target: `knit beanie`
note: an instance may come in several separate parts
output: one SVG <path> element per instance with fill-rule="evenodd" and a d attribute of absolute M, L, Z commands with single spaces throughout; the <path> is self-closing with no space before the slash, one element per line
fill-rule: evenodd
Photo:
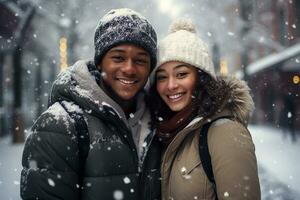
<path fill-rule="evenodd" d="M 114 9 L 110 11 L 100 19 L 95 31 L 94 41 L 95 51 L 94 59 L 95 65 L 99 64 L 107 51 L 112 48 L 123 43 L 128 43 L 136 45 L 142 48 L 148 52 L 150 56 L 151 62 L 151 71 L 156 64 L 157 60 L 156 56 L 157 46 L 157 38 L 156 33 L 154 29 L 150 23 L 139 13 L 133 10 L 126 8 L 121 8 L 119 9 Z"/>
<path fill-rule="evenodd" d="M 161 41 L 158 46 L 158 63 L 155 69 L 152 74 L 153 76 L 158 67 L 167 62 L 172 61 L 177 61 L 186 63 L 198 68 L 207 73 L 215 79 L 216 77 L 213 64 L 209 50 L 207 44 L 205 43 L 198 37 L 196 28 L 194 24 L 191 19 L 185 18 L 179 18 L 172 23 L 169 28 L 169 32 L 167 36 L 163 39 Z"/>

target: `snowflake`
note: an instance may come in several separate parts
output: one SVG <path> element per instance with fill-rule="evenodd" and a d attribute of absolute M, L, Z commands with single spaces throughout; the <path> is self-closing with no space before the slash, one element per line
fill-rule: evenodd
<path fill-rule="evenodd" d="M 129 184 L 131 182 L 129 178 L 127 177 L 126 176 L 123 180 L 125 184 Z"/>
<path fill-rule="evenodd" d="M 55 183 L 52 179 L 48 178 L 48 184 L 53 187 L 55 187 Z"/>
<path fill-rule="evenodd" d="M 115 190 L 113 194 L 114 199 L 117 200 L 122 200 L 124 197 L 124 195 L 122 191 L 120 190 Z"/>
<path fill-rule="evenodd" d="M 229 197 L 229 193 L 228 192 L 224 192 L 224 197 Z"/>

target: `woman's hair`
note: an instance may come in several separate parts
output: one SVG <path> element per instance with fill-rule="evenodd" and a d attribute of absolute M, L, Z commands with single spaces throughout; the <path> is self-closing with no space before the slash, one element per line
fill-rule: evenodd
<path fill-rule="evenodd" d="M 192 96 L 194 104 L 197 108 L 197 115 L 204 117 L 209 117 L 219 109 L 224 98 L 224 94 L 226 94 L 224 84 L 220 81 L 214 79 L 210 75 L 203 71 L 199 69 L 197 72 L 196 86 Z M 151 128 L 156 128 L 161 121 L 165 121 L 171 118 L 175 113 L 167 106 L 158 93 L 156 86 L 156 77 L 154 83 L 150 86 L 149 92 L 146 98 L 146 103 L 150 109 L 151 119 Z"/>

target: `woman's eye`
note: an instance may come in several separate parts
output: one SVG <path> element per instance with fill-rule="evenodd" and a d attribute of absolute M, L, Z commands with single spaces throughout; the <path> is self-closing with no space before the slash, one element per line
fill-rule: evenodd
<path fill-rule="evenodd" d="M 157 75 L 156 78 L 157 81 L 161 81 L 167 78 L 165 77 L 167 76 L 161 75 Z"/>
<path fill-rule="evenodd" d="M 189 74 L 186 72 L 179 72 L 181 73 L 177 73 L 177 78 L 184 78 Z"/>

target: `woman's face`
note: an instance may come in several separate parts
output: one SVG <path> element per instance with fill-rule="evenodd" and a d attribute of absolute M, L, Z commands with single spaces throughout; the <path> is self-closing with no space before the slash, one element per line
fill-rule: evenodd
<path fill-rule="evenodd" d="M 156 88 L 160 96 L 170 109 L 175 112 L 180 111 L 189 104 L 192 100 L 192 95 L 195 88 L 197 77 L 197 72 L 196 68 L 192 66 L 182 62 L 171 61 L 173 62 L 168 62 L 160 66 L 156 72 Z"/>

